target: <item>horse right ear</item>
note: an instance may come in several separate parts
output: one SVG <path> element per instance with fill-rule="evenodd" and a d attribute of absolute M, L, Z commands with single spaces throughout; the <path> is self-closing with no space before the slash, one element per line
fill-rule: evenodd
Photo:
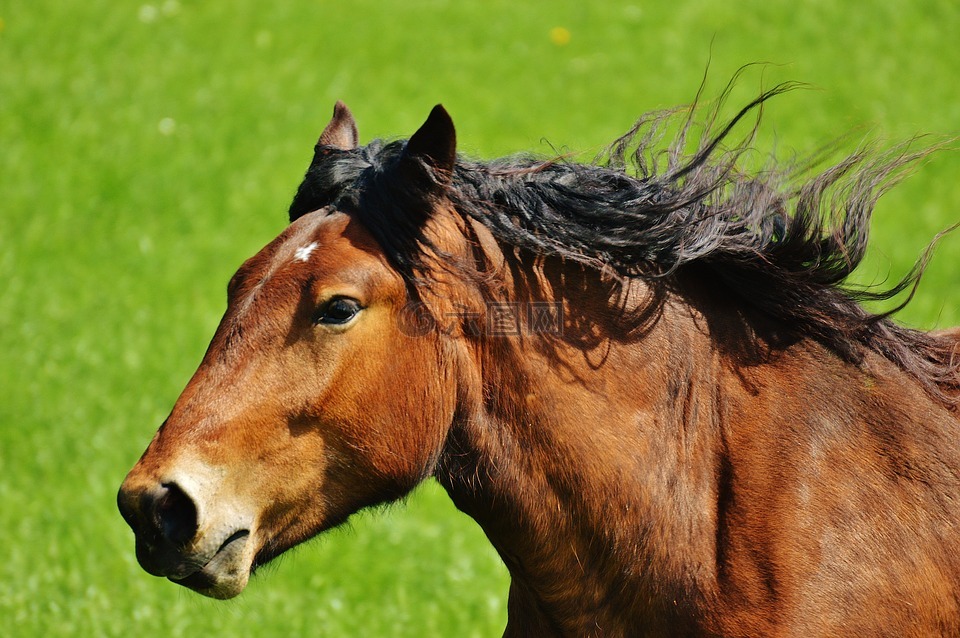
<path fill-rule="evenodd" d="M 357 148 L 359 141 L 358 129 L 354 117 L 348 108 L 343 102 L 338 100 L 335 105 L 333 116 L 321 134 L 316 146 L 327 146 L 349 151 Z"/>
<path fill-rule="evenodd" d="M 439 184 L 448 184 L 452 176 L 456 160 L 456 136 L 454 124 L 450 116 L 443 106 L 438 104 L 432 110 L 427 119 L 408 141 L 401 159 L 402 164 L 408 165 L 425 164 L 432 169 L 434 179 Z"/>

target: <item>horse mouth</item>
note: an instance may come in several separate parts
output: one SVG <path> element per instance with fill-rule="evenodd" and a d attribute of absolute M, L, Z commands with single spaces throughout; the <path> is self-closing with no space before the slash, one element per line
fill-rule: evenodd
<path fill-rule="evenodd" d="M 219 599 L 233 598 L 243 591 L 249 579 L 251 564 L 250 554 L 247 550 L 250 539 L 250 531 L 245 529 L 235 532 L 224 541 L 216 552 L 205 565 L 198 570 L 182 578 L 168 577 L 172 582 L 186 587 L 208 597 Z"/>

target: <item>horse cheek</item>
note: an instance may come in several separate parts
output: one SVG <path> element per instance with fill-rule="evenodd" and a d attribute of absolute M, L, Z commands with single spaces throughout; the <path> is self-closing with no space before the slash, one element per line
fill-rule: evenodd
<path fill-rule="evenodd" d="M 384 347 L 377 360 L 388 363 L 367 377 L 373 381 L 365 385 L 359 406 L 368 413 L 374 411 L 373 422 L 368 433 L 369 449 L 375 451 L 375 457 L 370 460 L 377 474 L 390 478 L 396 483 L 398 491 L 408 491 L 432 473 L 452 420 L 455 402 L 449 374 L 445 371 L 436 342 L 428 337 L 409 338 L 395 335 Z"/>

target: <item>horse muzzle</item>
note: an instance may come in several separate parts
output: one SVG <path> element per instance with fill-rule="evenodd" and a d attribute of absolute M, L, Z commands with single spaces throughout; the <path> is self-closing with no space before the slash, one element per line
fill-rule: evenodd
<path fill-rule="evenodd" d="M 118 509 L 135 534 L 137 559 L 143 569 L 152 575 L 166 578 L 209 597 L 224 599 L 238 595 L 247 584 L 255 555 L 255 547 L 250 530 L 251 526 L 233 512 L 220 512 L 219 516 L 206 515 L 195 495 L 203 483 L 191 486 L 189 480 L 140 481 L 131 471 L 118 493 Z"/>

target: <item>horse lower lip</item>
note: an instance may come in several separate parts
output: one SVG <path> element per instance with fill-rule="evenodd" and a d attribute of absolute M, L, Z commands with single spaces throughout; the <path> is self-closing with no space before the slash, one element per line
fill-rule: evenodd
<path fill-rule="evenodd" d="M 208 589 L 216 585 L 218 580 L 216 570 L 211 568 L 218 559 L 223 559 L 226 551 L 236 544 L 243 544 L 250 534 L 249 530 L 239 530 L 227 538 L 221 545 L 216 552 L 204 566 L 192 573 L 180 578 L 169 577 L 171 581 L 195 590 Z"/>
<path fill-rule="evenodd" d="M 202 569 L 186 577 L 181 579 L 170 578 L 171 582 L 196 590 L 208 589 L 212 587 L 216 584 L 216 579 Z"/>

